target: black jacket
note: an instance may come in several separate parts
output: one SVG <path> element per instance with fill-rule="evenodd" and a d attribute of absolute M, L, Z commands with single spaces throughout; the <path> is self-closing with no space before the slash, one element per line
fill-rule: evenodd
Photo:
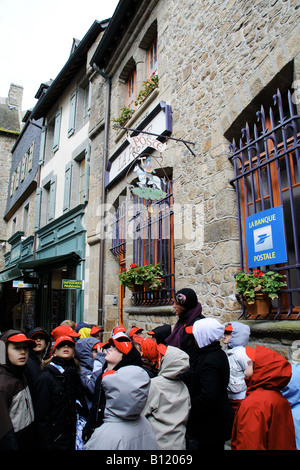
<path fill-rule="evenodd" d="M 80 415 L 87 416 L 87 407 L 81 382 L 78 370 L 73 360 L 71 360 L 63 373 L 51 363 L 47 364 L 37 380 L 36 387 L 35 410 L 37 423 L 39 434 L 40 448 L 46 450 L 75 450 L 76 426 L 76 412 L 80 410 Z M 63 361 L 59 362 L 56 358 L 51 360 L 61 365 Z M 76 399 L 80 402 L 82 406 L 76 405 Z"/>
<path fill-rule="evenodd" d="M 213 448 L 218 449 L 217 443 L 221 446 L 226 440 L 230 439 L 233 420 L 232 408 L 227 395 L 227 388 L 230 370 L 228 360 L 226 354 L 222 349 L 218 341 L 202 348 L 198 348 L 197 355 L 192 374 L 189 388 L 191 399 L 191 409 L 187 425 L 187 435 L 191 438 L 199 441 L 199 449 L 207 450 Z"/>

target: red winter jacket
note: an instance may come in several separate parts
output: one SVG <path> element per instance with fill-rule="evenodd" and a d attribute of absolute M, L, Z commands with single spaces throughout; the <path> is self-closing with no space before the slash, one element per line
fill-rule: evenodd
<path fill-rule="evenodd" d="M 249 380 L 246 397 L 241 403 L 236 414 L 233 426 L 231 445 L 232 450 L 296 450 L 295 433 L 290 404 L 282 395 L 280 390 L 284 388 L 290 380 L 292 371 L 290 363 L 281 355 L 268 348 L 261 346 L 257 346 L 255 355 L 254 370 L 253 374 Z"/>

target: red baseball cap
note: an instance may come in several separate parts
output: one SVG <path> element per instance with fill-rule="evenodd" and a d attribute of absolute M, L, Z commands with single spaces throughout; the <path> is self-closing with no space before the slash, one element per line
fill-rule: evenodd
<path fill-rule="evenodd" d="M 158 345 L 157 344 L 152 338 L 141 338 L 142 340 L 141 344 L 141 348 L 143 355 L 151 361 L 155 362 L 158 361 L 159 357 Z"/>
<path fill-rule="evenodd" d="M 34 340 L 27 338 L 25 334 L 20 332 L 20 333 L 15 334 L 11 336 L 7 339 L 7 341 L 12 342 L 18 343 L 23 342 L 28 342 L 31 346 L 35 347 L 36 346 L 36 342 Z"/>
<path fill-rule="evenodd" d="M 80 334 L 75 332 L 69 325 L 60 325 L 53 330 L 52 329 L 51 335 L 56 339 L 61 336 L 65 336 L 65 335 L 73 337 L 80 337 Z"/>
<path fill-rule="evenodd" d="M 165 355 L 167 350 L 167 346 L 161 343 L 161 345 L 160 343 L 157 347 L 157 349 L 159 353 L 160 354 L 164 356 Z"/>
<path fill-rule="evenodd" d="M 124 335 L 125 336 L 121 336 L 118 338 L 109 338 L 109 344 L 115 347 L 121 352 L 124 354 L 128 354 L 132 348 L 133 346 L 131 342 L 128 337 Z"/>
<path fill-rule="evenodd" d="M 71 343 L 75 348 L 75 344 L 73 340 L 70 336 L 68 336 L 64 335 L 66 336 L 61 336 L 57 338 L 55 342 L 53 347 L 55 348 L 59 346 L 58 345 L 62 343 L 62 342 L 66 342 Z"/>
<path fill-rule="evenodd" d="M 120 332 L 126 332 L 126 328 L 125 328 L 121 326 L 116 326 L 112 331 L 112 335 L 114 335 Z"/>
<path fill-rule="evenodd" d="M 140 332 L 144 331 L 143 328 L 132 327 L 129 333 L 129 337 L 132 337 L 133 335 L 137 335 L 138 332 Z"/>
<path fill-rule="evenodd" d="M 95 334 L 99 332 L 103 332 L 104 330 L 104 328 L 96 326 L 93 326 L 91 329 L 90 333 L 91 335 Z"/>
<path fill-rule="evenodd" d="M 229 323 L 225 328 L 225 330 L 223 331 L 228 332 L 232 332 L 233 330 L 232 324 Z"/>
<path fill-rule="evenodd" d="M 107 341 L 106 343 L 104 342 L 99 342 L 95 344 L 92 348 L 94 350 L 95 348 L 96 350 L 98 346 L 101 348 L 106 348 L 110 346 L 110 345 Z"/>

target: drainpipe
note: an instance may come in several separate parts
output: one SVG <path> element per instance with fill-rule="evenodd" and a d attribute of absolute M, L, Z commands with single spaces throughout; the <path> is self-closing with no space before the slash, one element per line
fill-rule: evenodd
<path fill-rule="evenodd" d="M 108 140 L 109 126 L 110 104 L 111 85 L 111 81 L 110 77 L 103 72 L 94 62 L 93 64 L 93 69 L 98 73 L 105 79 L 106 83 L 106 97 L 105 120 L 104 134 L 103 155 L 102 184 L 101 205 L 101 210 L 102 222 L 104 219 L 104 209 L 106 201 L 105 179 L 105 175 L 107 163 L 108 153 Z M 103 326 L 103 284 L 104 262 L 104 228 L 101 223 L 100 228 L 100 242 L 99 265 L 99 274 L 98 297 L 98 325 Z"/>

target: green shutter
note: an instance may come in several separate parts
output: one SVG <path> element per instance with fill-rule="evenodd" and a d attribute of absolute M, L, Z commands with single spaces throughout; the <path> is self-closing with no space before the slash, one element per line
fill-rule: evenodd
<path fill-rule="evenodd" d="M 76 108 L 77 94 L 77 90 L 76 90 L 71 94 L 70 101 L 70 109 L 69 118 L 68 133 L 68 137 L 70 137 L 75 131 L 75 124 Z"/>
<path fill-rule="evenodd" d="M 59 146 L 60 133 L 61 115 L 61 109 L 59 109 L 56 114 L 55 119 L 54 133 L 53 146 L 53 152 L 55 152 L 58 150 Z"/>
<path fill-rule="evenodd" d="M 50 195 L 49 199 L 48 216 L 48 222 L 49 222 L 55 218 L 55 206 L 56 186 L 56 176 L 55 176 L 51 179 L 50 186 Z"/>
<path fill-rule="evenodd" d="M 65 173 L 64 190 L 64 196 L 63 211 L 66 211 L 70 209 L 71 188 L 72 170 L 72 162 L 70 162 L 66 165 L 65 169 Z"/>
<path fill-rule="evenodd" d="M 36 192 L 36 196 L 35 213 L 35 217 L 34 226 L 35 230 L 38 230 L 40 227 L 40 220 L 41 202 L 41 196 L 42 192 L 41 188 L 37 188 Z"/>
<path fill-rule="evenodd" d="M 46 126 L 43 126 L 43 128 L 41 132 L 40 150 L 39 159 L 39 165 L 41 165 L 44 163 L 45 151 L 46 136 L 47 128 Z"/>

